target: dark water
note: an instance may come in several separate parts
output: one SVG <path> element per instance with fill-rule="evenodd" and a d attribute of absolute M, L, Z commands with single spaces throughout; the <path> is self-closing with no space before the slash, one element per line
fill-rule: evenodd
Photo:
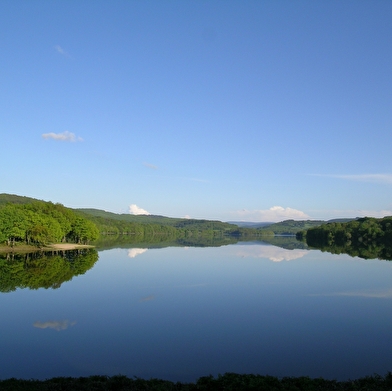
<path fill-rule="evenodd" d="M 392 370 L 392 263 L 388 261 L 367 260 L 303 249 L 290 250 L 267 244 L 240 244 L 219 247 L 201 248 L 172 247 L 157 249 L 113 249 L 99 252 L 99 258 L 89 270 L 54 286 L 60 288 L 18 289 L 0 294 L 0 378 L 47 378 L 57 376 L 88 376 L 93 374 L 138 376 L 146 379 L 154 377 L 177 381 L 193 381 L 202 376 L 227 372 L 267 374 L 277 376 L 308 376 L 342 380 L 379 373 L 383 375 Z M 5 267 L 3 262 L 0 273 L 4 277 Z"/>

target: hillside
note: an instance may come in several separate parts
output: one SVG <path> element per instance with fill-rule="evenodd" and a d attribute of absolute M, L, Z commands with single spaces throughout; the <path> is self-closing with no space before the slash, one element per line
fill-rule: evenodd
<path fill-rule="evenodd" d="M 141 224 L 157 224 L 163 226 L 168 226 L 178 228 L 182 228 L 191 226 L 195 227 L 197 224 L 200 228 L 221 229 L 237 229 L 236 225 L 214 220 L 198 219 L 173 218 L 156 215 L 142 215 L 122 214 L 118 214 L 98 209 L 90 208 L 79 208 L 77 209 L 67 208 L 86 217 L 89 216 L 90 219 L 97 220 L 97 217 L 100 222 L 107 221 L 118 221 Z M 36 202 L 48 202 L 34 198 L 4 193 L 3 192 L 0 196 L 0 206 L 9 203 L 21 205 Z"/>
<path fill-rule="evenodd" d="M 24 196 L 3 193 L 1 194 L 0 195 L 0 205 L 3 205 L 8 203 L 19 204 L 24 204 L 31 203 L 37 201 L 42 201 L 40 200 Z"/>
<path fill-rule="evenodd" d="M 193 235 L 203 233 L 203 235 L 227 234 L 239 236 L 291 235 L 295 235 L 297 232 L 302 231 L 331 222 L 340 223 L 348 222 L 355 219 L 336 219 L 327 221 L 319 220 L 304 220 L 300 221 L 290 220 L 286 220 L 278 223 L 256 222 L 252 223 L 236 222 L 223 222 L 215 220 L 178 218 L 174 218 L 156 215 L 144 215 L 118 214 L 98 209 L 88 208 L 73 209 L 64 207 L 60 204 L 56 204 L 28 197 L 4 193 L 0 195 L 0 206 L 10 203 L 18 205 L 30 204 L 35 202 L 46 203 L 67 209 L 92 222 L 96 225 L 101 233 L 114 235 L 124 234 L 149 235 L 158 233 L 168 235 Z"/>
<path fill-rule="evenodd" d="M 277 223 L 270 223 L 272 224 L 257 229 L 257 231 L 264 232 L 268 232 L 268 231 L 272 232 L 276 235 L 295 235 L 297 232 L 306 230 L 308 229 L 326 224 L 330 222 L 338 222 L 342 223 L 351 221 L 356 219 L 335 219 L 327 221 L 321 220 L 299 220 L 301 221 L 293 220 L 287 220 Z"/>
<path fill-rule="evenodd" d="M 273 224 L 275 223 L 269 222 L 253 222 L 235 221 L 228 221 L 229 224 L 234 224 L 238 226 L 238 227 L 251 228 L 260 228 L 268 226 Z"/>
<path fill-rule="evenodd" d="M 121 214 L 117 214 L 97 209 L 75 209 L 85 216 L 90 216 L 90 218 L 98 224 L 102 223 L 105 224 L 110 222 L 116 224 L 119 222 L 125 223 L 157 225 L 164 227 L 170 227 L 178 229 L 204 230 L 222 231 L 233 232 L 239 230 L 236 225 L 214 220 L 177 218 L 173 218 L 156 215 L 143 215 Z"/>
<path fill-rule="evenodd" d="M 157 215 L 145 215 L 121 214 L 117 214 L 112 212 L 108 212 L 103 210 L 91 208 L 80 208 L 75 210 L 91 216 L 105 219 L 109 219 L 136 223 L 157 224 L 173 226 L 177 223 L 186 219 L 177 218 L 173 218 Z"/>

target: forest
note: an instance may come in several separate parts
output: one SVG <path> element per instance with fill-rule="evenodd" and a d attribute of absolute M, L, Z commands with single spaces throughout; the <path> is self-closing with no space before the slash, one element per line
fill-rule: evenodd
<path fill-rule="evenodd" d="M 374 258 L 392 260 L 392 216 L 381 218 L 373 218 L 367 217 L 361 218 L 345 223 L 334 222 L 311 228 L 298 232 L 296 236 L 298 240 L 305 240 L 308 246 L 337 254 L 344 253 L 354 256 L 358 256 L 365 259 Z"/>
<path fill-rule="evenodd" d="M 7 203 L 0 206 L 0 242 L 12 247 L 21 242 L 30 245 L 43 246 L 49 243 L 69 242 L 86 244 L 97 239 L 99 235 L 99 231 L 95 224 L 60 204 L 54 204 L 50 202 L 34 201 L 34 202 L 23 204 Z"/>

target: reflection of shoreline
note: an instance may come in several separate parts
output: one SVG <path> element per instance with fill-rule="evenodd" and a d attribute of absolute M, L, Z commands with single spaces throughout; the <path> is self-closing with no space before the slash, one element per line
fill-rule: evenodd
<path fill-rule="evenodd" d="M 3 266 L 0 275 L 0 292 L 9 292 L 14 291 L 19 288 L 23 289 L 27 288 L 32 289 L 47 288 L 58 289 L 64 282 L 69 281 L 74 277 L 85 273 L 94 266 L 98 259 L 98 252 L 93 248 L 84 248 L 84 249 L 65 251 L 38 252 L 21 254 L 0 254 L 0 259 Z"/>
<path fill-rule="evenodd" d="M 91 245 L 87 245 L 68 243 L 61 243 L 57 244 L 52 244 L 45 247 L 44 250 L 48 249 L 49 250 L 53 249 L 63 251 L 68 250 L 83 249 L 87 248 L 91 248 L 95 247 Z"/>
<path fill-rule="evenodd" d="M 131 248 L 133 249 L 128 249 L 128 257 L 133 258 L 137 257 L 136 256 L 141 254 L 147 251 L 149 249 L 145 248 Z"/>
<path fill-rule="evenodd" d="M 63 320 L 64 321 L 50 321 L 42 322 L 38 321 L 34 323 L 33 322 L 33 326 L 37 328 L 44 329 L 48 328 L 53 329 L 57 331 L 61 331 L 66 329 L 69 327 L 71 327 L 76 324 L 76 321 Z"/>
<path fill-rule="evenodd" d="M 302 258 L 309 251 L 297 249 L 289 250 L 274 246 L 264 245 L 259 246 L 244 246 L 237 254 L 238 256 L 243 257 L 262 258 L 266 258 L 274 262 L 289 261 L 296 259 Z"/>

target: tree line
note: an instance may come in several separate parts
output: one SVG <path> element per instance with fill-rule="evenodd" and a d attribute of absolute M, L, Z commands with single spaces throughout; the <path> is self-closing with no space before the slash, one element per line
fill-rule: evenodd
<path fill-rule="evenodd" d="M 297 237 L 300 239 L 306 237 L 308 244 L 312 243 L 333 245 L 332 244 L 342 245 L 354 243 L 357 244 L 382 243 L 392 242 L 392 216 L 377 219 L 368 217 L 361 218 L 345 223 L 329 223 L 297 233 Z"/>

